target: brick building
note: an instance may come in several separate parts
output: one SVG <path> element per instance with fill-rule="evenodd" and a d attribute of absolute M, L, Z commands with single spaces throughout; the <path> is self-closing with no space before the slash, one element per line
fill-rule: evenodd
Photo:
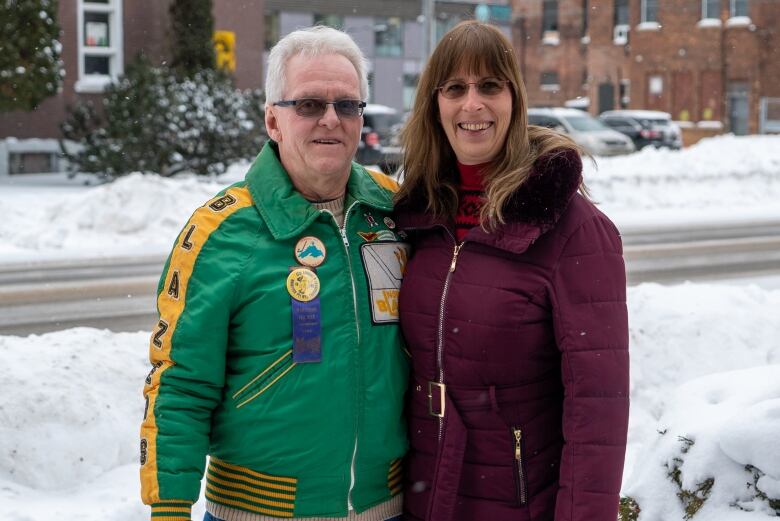
<path fill-rule="evenodd" d="M 776 0 L 514 0 L 513 36 L 516 48 L 523 63 L 531 105 L 561 105 L 578 97 L 592 114 L 615 108 L 655 109 L 671 113 L 675 120 L 694 123 L 709 122 L 711 127 L 721 123 L 726 131 L 743 134 L 774 130 L 771 111 L 780 108 L 780 30 L 780 3 Z"/>
<path fill-rule="evenodd" d="M 61 171 L 58 154 L 59 124 L 65 119 L 67 107 L 75 104 L 79 99 L 90 98 L 97 100 L 104 87 L 123 73 L 125 64 L 142 51 L 153 63 L 161 63 L 168 58 L 170 46 L 170 26 L 168 12 L 171 0 L 149 2 L 142 0 L 78 0 L 59 2 L 58 21 L 61 29 L 62 59 L 66 73 L 61 92 L 45 101 L 33 112 L 18 111 L 0 114 L 0 176 L 19 173 Z M 261 87 L 263 79 L 263 24 L 264 0 L 244 0 L 238 3 L 227 0 L 214 0 L 215 31 L 231 31 L 235 37 L 235 75 L 240 88 Z"/>

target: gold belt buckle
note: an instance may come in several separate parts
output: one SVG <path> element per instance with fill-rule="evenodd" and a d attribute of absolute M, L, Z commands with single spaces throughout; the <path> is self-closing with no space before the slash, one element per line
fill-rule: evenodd
<path fill-rule="evenodd" d="M 436 417 L 443 418 L 445 413 L 445 394 L 446 388 L 445 384 L 432 381 L 428 381 L 428 404 L 429 414 Z M 440 412 L 434 412 L 432 400 L 434 395 L 433 387 L 438 387 L 439 391 L 440 403 Z"/>

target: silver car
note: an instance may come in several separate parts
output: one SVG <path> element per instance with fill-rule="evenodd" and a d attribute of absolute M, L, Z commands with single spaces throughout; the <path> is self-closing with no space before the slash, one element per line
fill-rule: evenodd
<path fill-rule="evenodd" d="M 632 153 L 636 150 L 634 144 L 630 138 L 623 134 L 611 129 L 599 120 L 580 110 L 567 108 L 530 108 L 528 112 L 529 124 L 551 128 L 567 134 L 590 154 L 596 156 L 608 156 Z"/>

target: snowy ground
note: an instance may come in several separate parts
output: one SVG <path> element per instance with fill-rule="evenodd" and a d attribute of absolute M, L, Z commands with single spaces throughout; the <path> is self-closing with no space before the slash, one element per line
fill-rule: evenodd
<path fill-rule="evenodd" d="M 681 521 L 685 515 L 685 492 L 708 497 L 694 521 L 754 521 L 774 516 L 765 497 L 780 499 L 780 455 L 775 444 L 780 424 L 780 290 L 744 284 L 686 284 L 669 287 L 646 283 L 629 289 L 632 365 L 632 406 L 623 493 L 634 498 L 642 510 L 638 521 Z M 148 509 L 138 501 L 138 430 L 143 409 L 142 382 L 148 371 L 146 332 L 120 334 L 82 328 L 23 338 L 0 335 L 0 361 L 5 389 L 0 398 L 0 500 L 5 518 L 14 521 L 65 519 L 123 521 L 148 519 Z M 598 160 L 598 171 L 589 165 L 585 175 L 594 197 L 622 228 L 660 224 L 676 225 L 731 219 L 765 219 L 780 216 L 780 137 L 724 138 L 711 139 L 681 152 L 646 150 L 628 157 Z M 31 188 L 28 183 L 0 185 L 4 218 L 0 224 L 0 262 L 42 258 L 166 251 L 188 214 L 229 180 L 207 183 L 189 179 L 172 181 L 136 175 L 93 189 L 65 185 Z M 234 167 L 228 179 L 240 178 L 247 165 Z M 193 519 L 202 517 L 202 504 L 197 504 Z"/>

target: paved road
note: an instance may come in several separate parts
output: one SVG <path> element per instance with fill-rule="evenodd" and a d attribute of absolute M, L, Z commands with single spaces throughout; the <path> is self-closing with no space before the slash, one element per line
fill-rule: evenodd
<path fill-rule="evenodd" d="M 148 256 L 129 258 L 99 259 L 0 265 L 0 334 L 22 334 L 39 333 L 78 326 L 106 328 L 116 331 L 151 330 L 156 321 L 154 292 L 164 261 L 163 257 Z M 780 276 L 780 221 L 712 226 L 703 225 L 683 230 L 671 226 L 628 229 L 623 238 L 629 284 L 651 281 L 669 283 L 691 280 L 706 280 L 752 276 Z"/>
<path fill-rule="evenodd" d="M 110 258 L 0 265 L 0 334 L 20 334 L 40 333 L 79 326 L 105 328 L 115 331 L 151 330 L 156 322 L 155 294 L 157 282 L 165 259 L 159 255 L 129 258 Z"/>

